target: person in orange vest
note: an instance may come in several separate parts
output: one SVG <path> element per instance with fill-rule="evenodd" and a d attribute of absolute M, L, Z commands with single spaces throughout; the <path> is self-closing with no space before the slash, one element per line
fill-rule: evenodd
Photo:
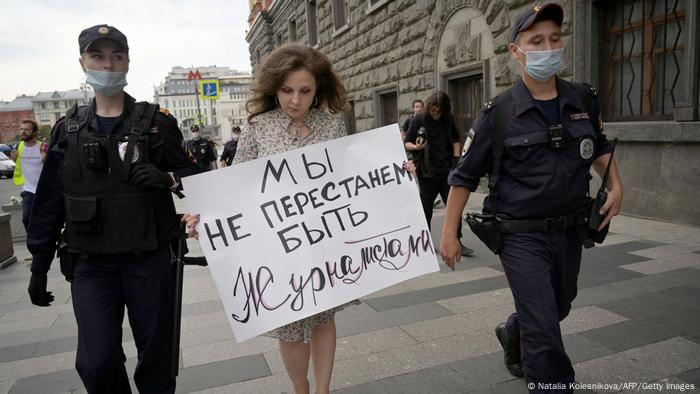
<path fill-rule="evenodd" d="M 38 124 L 33 120 L 28 119 L 20 121 L 20 132 L 19 136 L 21 140 L 16 149 L 11 152 L 11 159 L 16 162 L 13 179 L 14 184 L 23 186 L 23 191 L 21 192 L 22 204 L 22 222 L 26 231 L 28 229 L 31 210 L 39 176 L 41 172 L 47 151 L 48 145 L 38 140 Z"/>

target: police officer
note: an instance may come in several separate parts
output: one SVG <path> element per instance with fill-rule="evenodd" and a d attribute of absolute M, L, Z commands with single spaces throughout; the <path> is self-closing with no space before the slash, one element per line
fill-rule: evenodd
<path fill-rule="evenodd" d="M 496 328 L 496 335 L 504 349 L 506 367 L 514 376 L 525 377 L 531 392 L 540 392 L 547 388 L 559 388 L 552 391 L 571 392 L 568 384 L 574 381 L 574 370 L 563 346 L 559 322 L 567 316 L 576 293 L 582 246 L 586 238 L 585 223 L 591 164 L 599 174 L 603 173 L 610 157 L 611 145 L 603 136 L 597 92 L 590 85 L 576 84 L 554 77 L 560 65 L 563 48 L 561 30 L 563 11 L 560 5 L 551 3 L 528 9 L 517 18 L 512 28 L 510 52 L 521 68 L 521 79 L 514 86 L 486 104 L 473 124 L 473 141 L 457 167 L 450 175 L 450 190 L 440 250 L 443 259 L 452 268 L 459 259 L 459 245 L 456 234 L 457 224 L 471 192 L 476 190 L 480 178 L 488 173 L 493 186 L 484 202 L 484 213 L 496 215 L 501 241 L 499 255 L 514 298 L 516 312 Z M 612 160 L 610 178 L 607 184 L 608 199 L 599 211 L 605 217 L 600 228 L 605 227 L 620 210 L 623 192 L 616 164 Z M 493 154 L 500 149 L 500 159 Z"/>
<path fill-rule="evenodd" d="M 198 172 L 182 148 L 182 136 L 175 119 L 167 111 L 145 102 L 137 102 L 123 91 L 129 69 L 129 48 L 126 36 L 112 26 L 98 25 L 83 30 L 79 36 L 80 64 L 96 96 L 88 106 L 74 107 L 54 126 L 48 154 L 39 180 L 28 233 L 27 245 L 33 257 L 28 291 L 33 304 L 48 307 L 55 297 L 46 289 L 48 272 L 60 237 L 66 245 L 62 253 L 61 270 L 71 281 L 71 293 L 78 329 L 76 368 L 89 393 L 129 393 L 130 387 L 124 364 L 126 358 L 122 346 L 122 325 L 126 306 L 138 354 L 134 380 L 140 393 L 173 393 L 176 379 L 169 377 L 169 366 L 173 311 L 173 281 L 171 277 L 171 242 L 179 236 L 179 226 L 171 193 L 178 190 L 179 177 Z"/>
<path fill-rule="evenodd" d="M 200 134 L 200 129 L 198 125 L 192 125 L 190 129 L 192 135 L 192 139 L 188 140 L 186 144 L 187 148 L 196 161 L 196 163 L 202 172 L 216 169 L 216 153 L 214 152 L 213 143 L 206 138 L 202 138 Z"/>
<path fill-rule="evenodd" d="M 233 126 L 232 129 L 232 139 L 223 145 L 223 152 L 220 158 L 221 168 L 231 165 L 234 159 L 237 150 L 237 146 L 239 138 L 240 138 L 241 130 L 239 126 Z"/>

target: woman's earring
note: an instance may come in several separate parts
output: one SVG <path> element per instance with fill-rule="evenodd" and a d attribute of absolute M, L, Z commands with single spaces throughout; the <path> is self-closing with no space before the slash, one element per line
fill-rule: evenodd
<path fill-rule="evenodd" d="M 318 100 L 317 96 L 314 96 L 314 105 L 312 106 L 317 107 L 318 105 Z"/>
<path fill-rule="evenodd" d="M 276 106 L 280 107 L 278 106 L 280 106 L 277 95 L 275 95 L 274 98 Z"/>

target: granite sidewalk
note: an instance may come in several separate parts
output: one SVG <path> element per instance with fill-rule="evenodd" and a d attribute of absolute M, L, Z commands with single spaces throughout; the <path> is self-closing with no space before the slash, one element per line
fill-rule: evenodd
<path fill-rule="evenodd" d="M 681 392 L 700 392 L 700 228 L 624 216 L 617 217 L 605 245 L 584 251 L 579 290 L 571 315 L 561 324 L 565 345 L 576 369 L 579 392 Z M 338 343 L 332 388 L 336 393 L 526 393 L 525 381 L 509 376 L 502 363 L 502 352 L 492 329 L 515 309 L 498 259 L 465 230 L 465 243 L 476 250 L 473 257 L 463 259 L 456 272 L 450 272 L 441 262 L 441 272 L 411 280 L 363 298 L 361 304 L 337 314 Z M 26 292 L 30 264 L 24 261 L 26 246 L 14 244 L 19 262 L 0 272 L 0 393 L 85 393 L 74 367 L 77 333 L 68 284 L 62 279 L 56 263 L 49 274 L 49 286 L 57 299 L 50 308 L 33 307 Z M 274 340 L 262 337 L 237 344 L 233 337 L 207 267 L 187 267 L 185 274 L 179 393 L 288 393 L 292 391 Z M 124 347 L 130 374 L 135 364 L 135 349 L 128 323 L 124 323 Z M 438 242 L 444 212 L 438 208 L 433 223 L 434 242 Z M 469 209 L 478 209 L 478 204 L 470 204 Z M 480 194 L 471 200 L 482 201 Z"/>

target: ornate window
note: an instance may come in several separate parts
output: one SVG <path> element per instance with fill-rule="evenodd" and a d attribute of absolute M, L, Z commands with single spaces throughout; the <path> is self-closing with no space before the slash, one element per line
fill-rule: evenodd
<path fill-rule="evenodd" d="M 685 84 L 692 83 L 686 70 L 688 51 L 686 40 L 686 18 L 687 0 L 621 0 L 601 3 L 602 40 L 601 51 L 602 113 L 605 120 L 621 121 L 638 120 L 664 120 L 673 119 L 673 110 L 676 103 L 687 101 Z"/>

